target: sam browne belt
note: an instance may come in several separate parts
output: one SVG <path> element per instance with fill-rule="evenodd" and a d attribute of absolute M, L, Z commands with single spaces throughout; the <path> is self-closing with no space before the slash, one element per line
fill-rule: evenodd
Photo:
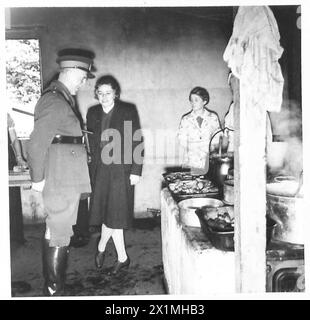
<path fill-rule="evenodd" d="M 56 135 L 52 141 L 52 144 L 83 144 L 83 136 L 70 136 Z"/>

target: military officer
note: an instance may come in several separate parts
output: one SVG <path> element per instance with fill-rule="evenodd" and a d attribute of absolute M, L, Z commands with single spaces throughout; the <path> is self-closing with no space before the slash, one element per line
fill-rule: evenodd
<path fill-rule="evenodd" d="M 91 71 L 93 63 L 93 56 L 81 54 L 81 50 L 64 50 L 65 54 L 59 55 L 57 61 L 60 68 L 58 79 L 52 82 L 48 88 L 44 91 L 35 108 L 34 117 L 34 128 L 31 134 L 28 149 L 28 161 L 32 183 L 32 189 L 36 192 L 42 192 L 42 196 L 46 214 L 46 228 L 42 253 L 43 261 L 43 274 L 45 279 L 44 294 L 50 296 L 64 294 L 65 278 L 70 239 L 73 234 L 72 227 L 76 222 L 77 216 L 77 211 L 81 194 L 91 192 L 86 150 L 83 141 L 83 137 L 78 116 L 75 107 L 75 101 L 74 96 L 89 78 L 95 78 Z"/>

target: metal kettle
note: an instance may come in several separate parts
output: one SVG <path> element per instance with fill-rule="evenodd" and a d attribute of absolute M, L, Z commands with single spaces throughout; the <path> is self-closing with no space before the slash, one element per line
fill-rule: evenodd
<path fill-rule="evenodd" d="M 225 128 L 219 130 L 213 134 L 210 140 L 209 144 L 210 164 L 211 170 L 210 174 L 215 182 L 221 185 L 223 184 L 228 174 L 228 170 L 233 167 L 233 156 L 227 153 L 229 142 L 228 138 L 225 134 L 225 130 L 232 130 L 225 127 Z M 213 153 L 211 156 L 211 143 L 215 136 L 220 133 L 224 133 L 219 137 L 219 146 L 218 153 Z"/>

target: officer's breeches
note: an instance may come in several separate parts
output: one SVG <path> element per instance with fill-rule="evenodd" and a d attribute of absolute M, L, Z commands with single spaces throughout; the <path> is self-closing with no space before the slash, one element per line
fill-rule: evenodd
<path fill-rule="evenodd" d="M 70 239 L 73 234 L 72 226 L 76 224 L 78 207 L 80 198 L 80 193 L 72 192 L 60 192 L 56 190 L 44 190 L 42 196 L 43 194 L 43 199 L 45 211 L 47 215 L 46 220 L 46 226 L 49 230 L 50 234 L 50 238 L 49 247 L 61 246 L 68 246 L 70 242 Z"/>

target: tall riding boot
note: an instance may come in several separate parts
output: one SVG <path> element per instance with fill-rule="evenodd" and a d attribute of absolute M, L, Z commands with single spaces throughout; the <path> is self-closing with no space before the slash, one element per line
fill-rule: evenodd
<path fill-rule="evenodd" d="M 44 239 L 43 244 L 43 273 L 45 281 L 43 294 L 47 296 L 59 296 L 64 295 L 65 291 L 65 278 L 66 274 L 67 262 L 69 251 L 68 246 L 56 247 L 49 247 L 49 240 Z"/>
<path fill-rule="evenodd" d="M 84 199 L 79 201 L 79 204 L 77 216 L 77 220 L 75 225 L 73 225 L 73 229 L 74 235 L 71 237 L 70 246 L 73 247 L 77 248 L 82 247 L 88 244 L 90 235 L 89 230 L 89 218 L 88 203 L 88 199 Z"/>

